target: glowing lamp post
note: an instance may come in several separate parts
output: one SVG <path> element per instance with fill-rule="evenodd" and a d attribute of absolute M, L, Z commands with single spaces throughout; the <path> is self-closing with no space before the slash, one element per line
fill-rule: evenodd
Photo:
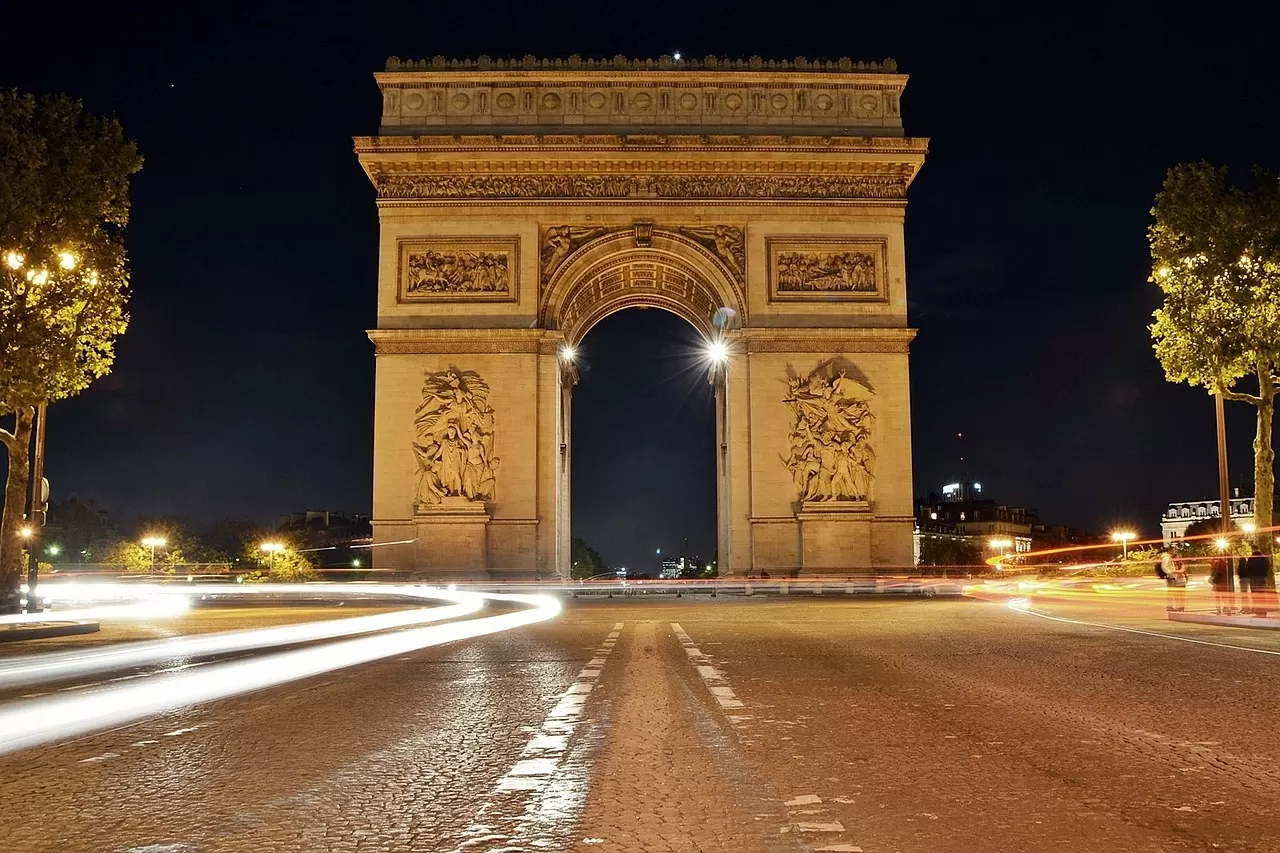
<path fill-rule="evenodd" d="M 141 540 L 141 544 L 150 549 L 150 570 L 154 573 L 155 565 L 155 549 L 159 547 L 163 548 L 166 544 L 166 540 L 162 537 L 150 536 L 152 537 L 146 537 Z"/>
<path fill-rule="evenodd" d="M 282 552 L 285 547 L 282 543 L 276 542 L 261 543 L 260 550 L 269 555 L 269 573 L 274 571 L 274 559 L 276 554 Z"/>
<path fill-rule="evenodd" d="M 1136 533 L 1132 531 L 1119 531 L 1111 533 L 1111 538 L 1113 542 L 1120 542 L 1122 546 L 1122 560 L 1127 559 L 1127 547 L 1128 543 L 1136 538 Z"/>
<path fill-rule="evenodd" d="M 988 543 L 991 548 L 1000 552 L 1001 560 L 1007 559 L 1008 555 L 1008 551 L 1014 544 L 1012 539 L 1006 538 L 991 538 Z"/>

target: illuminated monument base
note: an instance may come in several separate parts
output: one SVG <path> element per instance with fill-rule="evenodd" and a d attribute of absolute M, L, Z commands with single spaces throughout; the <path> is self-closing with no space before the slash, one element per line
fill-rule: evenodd
<path fill-rule="evenodd" d="M 569 353 L 599 319 L 629 307 L 657 307 L 679 315 L 728 352 L 715 371 L 719 567 L 722 574 L 843 573 L 909 565 L 913 556 L 908 350 L 903 225 L 907 187 L 924 161 L 926 141 L 903 136 L 898 100 L 907 80 L 890 66 L 844 62 L 781 65 L 655 61 L 411 63 L 394 60 L 377 78 L 384 97 L 381 135 L 356 139 L 359 159 L 377 191 L 380 223 L 378 325 L 369 333 L 375 348 L 374 537 L 401 543 L 374 548 L 375 567 L 431 578 L 549 579 L 570 569 L 571 394 L 578 375 Z"/>

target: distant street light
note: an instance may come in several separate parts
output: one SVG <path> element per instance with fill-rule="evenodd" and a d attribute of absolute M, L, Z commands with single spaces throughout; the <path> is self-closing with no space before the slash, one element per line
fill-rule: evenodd
<path fill-rule="evenodd" d="M 33 536 L 34 530 L 30 527 L 25 527 L 20 529 L 20 534 L 23 539 L 29 539 Z"/>
<path fill-rule="evenodd" d="M 1252 522 L 1243 522 L 1241 526 L 1243 531 L 1247 535 L 1253 535 L 1256 531 L 1256 525 Z"/>
<path fill-rule="evenodd" d="M 276 554 L 283 551 L 285 547 L 282 543 L 276 542 L 261 543 L 260 550 L 269 554 L 269 572 L 272 572 L 274 568 L 274 559 Z"/>
<path fill-rule="evenodd" d="M 729 352 L 727 344 L 720 340 L 712 340 L 707 344 L 706 353 L 708 359 L 715 365 L 723 365 L 727 360 Z"/>
<path fill-rule="evenodd" d="M 1229 542 L 1225 537 L 1220 537 L 1215 540 L 1215 544 L 1217 548 L 1221 551 L 1225 551 L 1229 546 Z"/>
<path fill-rule="evenodd" d="M 1137 534 L 1132 531 L 1118 531 L 1111 534 L 1111 538 L 1113 542 L 1120 542 L 1122 545 L 1122 559 L 1127 559 L 1127 543 L 1137 538 Z"/>
<path fill-rule="evenodd" d="M 60 552 L 60 547 L 55 544 L 50 544 L 47 549 L 47 553 L 51 556 L 57 556 Z"/>
<path fill-rule="evenodd" d="M 1008 557 L 1008 549 L 1013 547 L 1014 543 L 1012 539 L 1006 538 L 993 538 L 989 540 L 989 546 L 994 550 L 1000 551 L 1002 560 Z"/>
<path fill-rule="evenodd" d="M 574 363 L 576 356 L 576 351 L 574 347 L 566 344 L 560 351 L 560 355 L 563 360 L 569 363 Z"/>
<path fill-rule="evenodd" d="M 158 547 L 164 547 L 167 541 L 162 537 L 152 537 L 146 537 L 141 540 L 141 544 L 150 549 L 150 569 L 154 573 L 155 565 L 155 549 Z"/>

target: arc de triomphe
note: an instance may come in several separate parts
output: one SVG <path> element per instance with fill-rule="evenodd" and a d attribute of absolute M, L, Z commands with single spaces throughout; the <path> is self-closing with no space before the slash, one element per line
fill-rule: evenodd
<path fill-rule="evenodd" d="M 443 576 L 544 577 L 567 572 L 570 555 L 571 392 L 576 379 L 571 350 L 598 320 L 625 307 L 657 307 L 681 316 L 726 349 L 725 362 L 716 370 L 719 559 L 722 573 L 826 571 L 908 565 L 912 555 L 912 494 L 907 321 L 903 228 L 907 189 L 925 159 L 927 140 L 904 136 L 899 102 L 907 80 L 892 63 L 812 62 L 539 59 L 390 61 L 376 79 L 384 97 L 380 135 L 355 139 L 359 160 L 377 190 L 380 231 L 376 373 L 373 524 L 376 547 L 375 566 Z"/>

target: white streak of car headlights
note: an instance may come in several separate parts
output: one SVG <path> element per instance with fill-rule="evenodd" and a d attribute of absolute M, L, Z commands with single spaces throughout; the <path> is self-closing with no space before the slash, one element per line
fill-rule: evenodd
<path fill-rule="evenodd" d="M 424 599 L 454 602 L 449 606 L 405 610 L 391 613 L 257 629 L 180 637 L 77 651 L 31 655 L 0 661 L 0 688 L 20 686 L 150 664 L 180 658 L 199 657 L 330 639 L 470 616 L 483 608 L 484 598 L 474 593 L 452 592 L 432 588 L 395 586 L 361 589 L 361 594 L 382 597 Z M 306 591 L 343 592 L 349 598 L 353 589 L 337 585 L 337 589 L 311 590 Z M 44 619 L 87 618 L 61 613 Z M 297 593 L 299 587 L 271 590 Z M 218 587 L 183 590 L 197 593 Z"/>
<path fill-rule="evenodd" d="M 167 596 L 128 604 L 117 604 L 63 611 L 40 612 L 25 614 L 11 614 L 0 616 L 0 624 L 16 625 L 74 621 L 104 621 L 124 619 L 152 619 L 174 617 L 190 610 L 190 602 L 186 597 Z"/>
<path fill-rule="evenodd" d="M 439 645 L 508 630 L 554 618 L 562 610 L 558 599 L 542 595 L 482 595 L 486 598 L 526 604 L 527 610 L 329 643 L 318 647 L 270 654 L 246 660 L 213 664 L 200 669 L 186 670 L 135 682 L 22 701 L 0 710 L 0 754 L 44 743 L 65 740 L 94 731 L 116 727 L 174 709 L 259 690 L 359 664 Z"/>

